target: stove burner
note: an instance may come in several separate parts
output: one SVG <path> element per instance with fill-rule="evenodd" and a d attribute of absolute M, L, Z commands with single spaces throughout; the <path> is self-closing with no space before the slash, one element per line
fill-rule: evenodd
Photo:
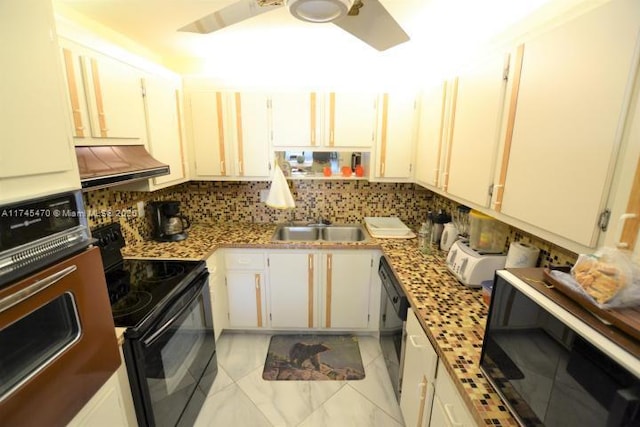
<path fill-rule="evenodd" d="M 130 315 L 145 308 L 152 300 L 152 296 L 149 292 L 141 291 L 131 291 L 128 295 L 111 306 L 114 319 L 115 319 Z"/>
<path fill-rule="evenodd" d="M 183 275 L 185 271 L 184 267 L 180 265 L 166 264 L 160 265 L 153 265 L 147 266 L 146 272 L 145 276 L 141 280 L 144 282 L 151 283 L 155 283 L 164 281 L 168 280 L 177 276 Z"/>

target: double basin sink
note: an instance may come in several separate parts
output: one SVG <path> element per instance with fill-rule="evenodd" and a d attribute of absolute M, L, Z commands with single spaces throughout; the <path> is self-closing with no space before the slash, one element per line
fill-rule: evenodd
<path fill-rule="evenodd" d="M 289 225 L 285 224 L 277 227 L 272 239 L 274 241 L 316 241 L 339 242 L 365 242 L 369 241 L 369 237 L 363 226 L 359 224 L 303 225 Z"/>

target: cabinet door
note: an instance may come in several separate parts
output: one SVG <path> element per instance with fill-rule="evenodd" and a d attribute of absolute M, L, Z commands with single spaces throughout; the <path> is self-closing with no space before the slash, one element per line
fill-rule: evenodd
<path fill-rule="evenodd" d="M 415 94 L 394 93 L 383 95 L 381 121 L 377 147 L 375 176 L 379 178 L 399 178 L 403 179 L 411 177 L 413 158 L 413 146 L 416 119 L 415 106 Z"/>
<path fill-rule="evenodd" d="M 209 279 L 209 285 L 211 297 L 211 303 L 213 318 L 214 334 L 216 341 L 224 329 L 228 328 L 229 318 L 228 299 L 225 280 L 225 273 L 222 264 L 222 256 L 220 251 L 218 251 L 206 259 L 207 268 L 210 274 Z"/>
<path fill-rule="evenodd" d="M 0 53 L 5 60 L 0 81 L 0 132 L 2 136 L 0 147 L 0 202 L 27 198 L 81 187 L 75 163 L 69 113 L 64 92 L 64 83 L 51 2 L 29 1 L 0 1 L 0 38 L 5 41 L 0 44 Z"/>
<path fill-rule="evenodd" d="M 269 129 L 267 104 L 268 100 L 266 94 L 256 93 L 236 93 L 234 97 L 235 107 L 236 130 L 235 143 L 235 175 L 242 177 L 269 177 L 271 159 L 269 143 Z"/>
<path fill-rule="evenodd" d="M 497 201 L 503 213 L 587 246 L 594 246 L 598 235 L 597 223 L 609 189 L 612 157 L 616 152 L 626 113 L 626 104 L 632 78 L 630 71 L 637 58 L 634 52 L 640 27 L 640 3 L 633 0 L 620 0 L 608 3 L 524 45 L 524 54 L 511 140 L 503 199 Z"/>
<path fill-rule="evenodd" d="M 368 327 L 369 321 L 370 292 L 371 288 L 372 261 L 373 258 L 371 252 L 355 251 L 337 251 L 324 255 L 326 271 L 325 277 L 324 302 L 325 311 L 324 316 L 324 328 L 336 328 L 363 329 Z"/>
<path fill-rule="evenodd" d="M 428 89 L 422 94 L 421 101 L 419 119 L 419 127 L 417 141 L 415 165 L 415 178 L 418 183 L 430 185 L 436 187 L 441 187 L 441 181 L 440 176 L 443 169 L 443 162 L 442 160 L 444 139 L 446 135 L 445 124 L 446 119 L 447 93 L 447 82 L 443 82 L 442 84 Z"/>
<path fill-rule="evenodd" d="M 272 124 L 271 139 L 273 147 L 314 147 L 319 145 L 320 141 L 319 137 L 317 98 L 316 93 L 300 92 L 295 93 L 277 93 L 270 95 L 271 122 Z"/>
<path fill-rule="evenodd" d="M 489 188 L 493 182 L 500 131 L 505 91 L 505 73 L 509 58 L 497 55 L 460 73 L 455 82 L 452 113 L 450 121 L 451 132 L 446 165 L 445 191 L 459 197 L 482 206 L 488 206 L 490 202 Z"/>
<path fill-rule="evenodd" d="M 315 267 L 316 256 L 309 253 L 272 253 L 268 255 L 269 263 L 269 304 L 271 328 L 314 328 L 317 324 L 316 318 L 317 284 Z"/>
<path fill-rule="evenodd" d="M 472 416 L 466 407 L 464 402 L 455 387 L 452 380 L 443 364 L 440 364 L 437 369 L 436 392 L 434 399 L 430 425 L 435 427 L 444 426 L 474 427 L 477 426 Z"/>
<path fill-rule="evenodd" d="M 404 366 L 402 374 L 402 393 L 400 397 L 400 409 L 406 425 L 411 426 L 427 426 L 431 417 L 431 408 L 435 391 L 435 380 L 438 363 L 438 356 L 412 310 L 410 308 L 407 317 L 406 330 L 407 338 L 404 356 Z"/>
<path fill-rule="evenodd" d="M 264 294 L 264 276 L 262 272 L 246 271 L 227 271 L 226 276 L 229 319 L 229 327 L 254 328 L 264 326 L 264 312 L 263 308 Z"/>
<path fill-rule="evenodd" d="M 92 136 L 102 138 L 129 138 L 139 140 L 143 139 L 146 131 L 145 124 L 145 115 L 143 101 L 142 76 L 141 71 L 127 64 L 106 56 L 96 54 L 80 57 L 83 67 L 85 90 L 89 112 Z"/>
<path fill-rule="evenodd" d="M 368 148 L 372 146 L 375 138 L 377 106 L 377 95 L 362 93 L 330 93 L 328 105 L 328 137 L 326 143 L 329 147 L 351 147 Z"/>
<path fill-rule="evenodd" d="M 227 136 L 225 119 L 227 115 L 226 102 L 227 98 L 223 92 L 194 92 L 188 95 L 190 111 L 192 140 L 193 146 L 195 175 L 202 177 L 218 177 L 227 175 Z"/>
<path fill-rule="evenodd" d="M 177 81 L 159 76 L 147 76 L 143 82 L 145 90 L 145 106 L 147 129 L 147 136 L 150 152 L 157 160 L 170 166 L 170 174 L 165 176 L 153 178 L 153 182 L 157 186 L 185 179 L 184 159 L 181 123 L 180 92 L 179 80 Z"/>

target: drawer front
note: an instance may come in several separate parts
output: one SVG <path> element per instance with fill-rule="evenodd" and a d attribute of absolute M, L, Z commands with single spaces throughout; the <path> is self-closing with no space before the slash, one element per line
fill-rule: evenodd
<path fill-rule="evenodd" d="M 229 252 L 225 254 L 225 267 L 229 270 L 260 270 L 264 269 L 265 263 L 264 258 L 265 258 L 263 253 L 246 252 Z"/>

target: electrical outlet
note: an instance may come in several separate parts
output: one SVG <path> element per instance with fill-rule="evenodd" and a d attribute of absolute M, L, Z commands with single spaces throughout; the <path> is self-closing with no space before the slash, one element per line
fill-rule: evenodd
<path fill-rule="evenodd" d="M 267 189 L 262 189 L 264 190 L 260 190 L 260 202 L 266 202 L 267 199 L 269 194 L 269 190 Z"/>
<path fill-rule="evenodd" d="M 144 202 L 142 201 L 138 201 L 137 204 L 138 217 L 143 217 L 144 215 Z"/>

